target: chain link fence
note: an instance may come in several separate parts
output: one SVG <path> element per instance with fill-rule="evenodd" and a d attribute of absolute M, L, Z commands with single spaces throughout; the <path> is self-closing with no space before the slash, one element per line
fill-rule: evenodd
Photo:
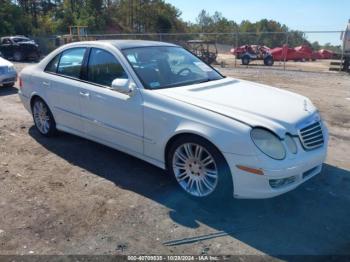
<path fill-rule="evenodd" d="M 100 40 L 125 39 L 163 41 L 180 45 L 188 49 L 206 61 L 225 68 L 252 68 L 265 69 L 328 72 L 331 66 L 341 59 L 342 55 L 342 42 L 340 38 L 342 31 L 311 31 L 307 32 L 260 32 L 204 33 L 156 33 L 134 34 L 95 34 L 77 38 L 73 36 L 54 36 L 32 37 L 39 44 L 42 54 L 46 54 L 61 45 L 68 42 L 86 40 Z M 208 57 L 215 55 L 215 59 L 208 59 Z"/>

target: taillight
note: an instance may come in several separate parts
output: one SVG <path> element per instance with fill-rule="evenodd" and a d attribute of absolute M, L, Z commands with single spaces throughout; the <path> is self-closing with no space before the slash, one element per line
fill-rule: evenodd
<path fill-rule="evenodd" d="M 21 78 L 19 76 L 19 86 L 21 90 L 23 87 L 23 82 Z"/>

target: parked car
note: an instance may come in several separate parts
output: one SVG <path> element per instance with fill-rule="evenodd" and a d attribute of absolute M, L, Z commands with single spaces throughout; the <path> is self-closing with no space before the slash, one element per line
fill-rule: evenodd
<path fill-rule="evenodd" d="M 20 75 L 20 86 L 19 95 L 26 109 L 32 114 L 36 128 L 43 136 L 52 136 L 58 130 L 81 136 L 127 153 L 167 170 L 170 175 L 174 176 L 181 188 L 194 198 L 205 198 L 210 201 L 220 199 L 227 195 L 243 198 L 268 198 L 288 192 L 321 172 L 327 151 L 328 133 L 318 111 L 309 99 L 303 96 L 268 86 L 224 76 L 182 47 L 168 43 L 131 40 L 74 42 L 58 48 L 37 64 L 23 69 Z"/>
<path fill-rule="evenodd" d="M 3 57 L 7 59 L 10 59 L 16 61 L 29 60 L 33 60 L 38 61 L 40 57 L 40 53 L 38 44 L 35 43 L 35 41 L 23 36 L 10 36 L 8 37 L 4 37 L 0 38 L 0 52 Z"/>
<path fill-rule="evenodd" d="M 10 62 L 0 57 L 0 85 L 1 85 L 5 87 L 13 87 L 17 79 L 17 74 L 13 64 Z"/>

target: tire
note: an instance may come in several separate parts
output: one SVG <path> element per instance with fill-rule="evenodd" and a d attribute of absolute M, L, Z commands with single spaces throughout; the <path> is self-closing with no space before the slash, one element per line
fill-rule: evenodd
<path fill-rule="evenodd" d="M 34 123 L 36 128 L 42 136 L 50 137 L 55 135 L 57 131 L 56 128 L 56 123 L 52 114 L 49 108 L 45 102 L 41 99 L 36 97 L 32 104 L 32 114 Z"/>
<path fill-rule="evenodd" d="M 271 56 L 269 56 L 265 58 L 264 61 L 264 65 L 267 66 L 273 66 L 274 62 L 273 57 Z"/>
<path fill-rule="evenodd" d="M 243 56 L 241 60 L 242 60 L 242 64 L 245 65 L 249 65 L 250 61 L 250 57 L 248 56 Z"/>
<path fill-rule="evenodd" d="M 22 52 L 18 51 L 16 51 L 13 55 L 13 60 L 17 62 L 22 61 L 23 57 Z"/>
<path fill-rule="evenodd" d="M 13 87 L 15 83 L 6 83 L 8 84 L 3 84 L 3 87 L 8 88 L 12 88 Z"/>
<path fill-rule="evenodd" d="M 225 159 L 221 153 L 213 144 L 198 136 L 192 135 L 185 136 L 182 136 L 177 139 L 171 144 L 166 156 L 167 170 L 170 175 L 175 178 L 180 187 L 193 199 L 198 200 L 203 200 L 207 203 L 211 201 L 214 203 L 221 199 L 230 197 L 233 198 L 233 182 L 231 173 L 228 165 Z M 192 152 L 192 158 L 187 156 L 189 151 Z M 196 153 L 199 157 L 195 157 Z"/>

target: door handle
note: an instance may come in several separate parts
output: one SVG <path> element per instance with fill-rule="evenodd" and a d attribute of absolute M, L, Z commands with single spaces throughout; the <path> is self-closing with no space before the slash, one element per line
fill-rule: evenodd
<path fill-rule="evenodd" d="M 45 81 L 44 80 L 42 84 L 47 87 L 50 87 L 50 83 Z"/>
<path fill-rule="evenodd" d="M 87 92 L 82 92 L 81 90 L 80 95 L 84 97 L 88 97 L 91 95 Z"/>

